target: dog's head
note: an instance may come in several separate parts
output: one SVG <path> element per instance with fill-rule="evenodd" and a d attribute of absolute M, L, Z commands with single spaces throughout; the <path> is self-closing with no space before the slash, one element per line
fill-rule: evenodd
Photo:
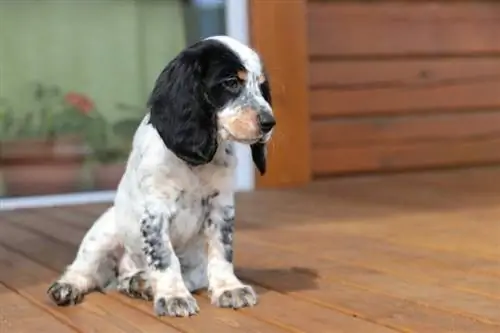
<path fill-rule="evenodd" d="M 150 122 L 157 130 L 165 145 L 181 159 L 192 165 L 206 164 L 213 159 L 221 140 L 231 140 L 251 145 L 253 161 L 262 175 L 266 171 L 266 142 L 270 139 L 275 122 L 271 106 L 271 93 L 268 79 L 259 56 L 254 50 L 230 37 L 217 36 L 202 40 L 184 50 L 168 64 L 158 77 L 148 102 L 150 110 Z"/>

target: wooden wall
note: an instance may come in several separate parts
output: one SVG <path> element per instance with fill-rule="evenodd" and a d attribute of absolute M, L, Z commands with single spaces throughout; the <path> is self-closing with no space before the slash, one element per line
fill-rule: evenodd
<path fill-rule="evenodd" d="M 311 166 L 314 176 L 359 172 L 427 168 L 496 163 L 500 162 L 500 1 L 310 1 L 307 6 L 308 30 L 309 74 L 311 153 Z"/>
<path fill-rule="evenodd" d="M 251 44 L 261 55 L 265 63 L 272 89 L 273 108 L 277 122 L 272 139 L 268 145 L 269 150 L 267 172 L 265 176 L 256 175 L 256 188 L 294 187 L 309 183 L 311 179 L 310 134 L 308 99 L 309 90 L 307 83 L 308 70 L 307 25 L 307 0 L 282 0 L 276 1 L 250 0 L 249 4 L 250 16 L 250 32 Z"/>

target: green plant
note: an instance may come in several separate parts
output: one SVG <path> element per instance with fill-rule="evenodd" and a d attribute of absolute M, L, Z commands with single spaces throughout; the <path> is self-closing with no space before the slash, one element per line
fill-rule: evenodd
<path fill-rule="evenodd" d="M 14 112 L 11 106 L 6 99 L 0 97 L 0 140 L 6 140 L 12 136 L 12 132 L 14 132 L 14 128 L 16 125 L 16 121 Z"/>
<path fill-rule="evenodd" d="M 107 127 L 106 119 L 96 110 L 93 102 L 87 97 L 79 93 L 71 92 L 63 94 L 60 88 L 54 85 L 50 86 L 36 83 L 29 92 L 27 102 L 27 110 L 20 110 L 16 112 L 10 103 L 5 99 L 0 101 L 0 119 L 2 128 L 0 140 L 16 140 L 28 138 L 35 138 L 43 140 L 51 140 L 64 135 L 78 135 L 85 139 L 90 146 L 96 146 L 104 140 Z"/>
<path fill-rule="evenodd" d="M 124 159 L 128 153 L 135 130 L 144 116 L 141 108 L 118 103 L 116 107 L 127 116 L 111 124 L 98 110 L 93 101 L 85 95 L 77 92 L 63 92 L 58 86 L 36 83 L 30 88 L 29 101 L 27 109 L 16 112 L 10 103 L 5 99 L 0 99 L 0 140 L 5 141 L 32 138 L 44 140 L 53 140 L 63 136 L 77 136 L 81 138 L 90 150 L 89 159 L 101 163 L 112 163 Z"/>
<path fill-rule="evenodd" d="M 144 115 L 141 108 L 120 103 L 116 103 L 116 107 L 122 115 L 125 114 L 126 116 L 113 123 L 106 123 L 107 130 L 102 132 L 98 131 L 94 132 L 99 126 L 93 126 L 89 133 L 89 141 L 96 143 L 93 149 L 93 159 L 99 163 L 106 164 L 124 160 L 127 156 L 131 146 L 134 134 Z M 97 139 L 95 133 L 106 133 L 106 137 Z"/>
<path fill-rule="evenodd" d="M 112 129 L 114 134 L 120 138 L 120 139 L 130 143 L 137 128 L 142 120 L 144 116 L 144 109 L 139 107 L 127 105 L 119 102 L 116 106 L 122 113 L 129 113 L 131 117 L 125 117 L 121 119 L 112 125 Z"/>
<path fill-rule="evenodd" d="M 109 163 L 126 158 L 127 155 L 131 147 L 132 141 L 136 130 L 144 116 L 141 108 L 118 103 L 116 106 L 121 112 L 121 114 L 129 114 L 117 121 L 109 125 L 109 129 L 106 133 L 109 135 L 105 141 L 106 145 L 100 147 L 95 150 L 95 158 L 102 163 Z"/>

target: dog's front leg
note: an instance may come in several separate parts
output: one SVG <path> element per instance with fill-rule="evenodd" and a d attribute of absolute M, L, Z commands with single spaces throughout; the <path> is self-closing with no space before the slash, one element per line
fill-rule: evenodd
<path fill-rule="evenodd" d="M 239 308 L 252 306 L 257 303 L 257 297 L 255 292 L 251 286 L 243 284 L 235 275 L 233 264 L 233 239 L 235 216 L 233 193 L 221 193 L 212 198 L 209 205 L 211 210 L 206 222 L 205 232 L 208 240 L 208 265 L 207 270 L 212 303 L 220 307 L 231 308 L 235 309 Z"/>
<path fill-rule="evenodd" d="M 196 300 L 192 296 L 185 285 L 182 277 L 180 263 L 174 251 L 169 235 L 169 225 L 175 221 L 175 212 L 171 212 L 165 205 L 154 202 L 150 202 L 146 207 L 140 223 L 141 234 L 143 243 L 143 251 L 147 261 L 154 295 L 154 309 L 157 315 L 161 316 L 165 315 L 172 316 L 188 316 L 196 314 L 199 310 Z"/>

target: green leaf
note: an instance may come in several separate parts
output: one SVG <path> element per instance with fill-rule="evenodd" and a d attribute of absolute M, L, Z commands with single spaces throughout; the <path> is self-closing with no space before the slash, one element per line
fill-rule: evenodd
<path fill-rule="evenodd" d="M 134 134 L 137 128 L 142 120 L 142 118 L 139 118 L 135 119 L 127 119 L 116 122 L 118 123 L 113 124 L 113 130 L 114 134 L 125 140 L 129 141 L 132 140 Z"/>

